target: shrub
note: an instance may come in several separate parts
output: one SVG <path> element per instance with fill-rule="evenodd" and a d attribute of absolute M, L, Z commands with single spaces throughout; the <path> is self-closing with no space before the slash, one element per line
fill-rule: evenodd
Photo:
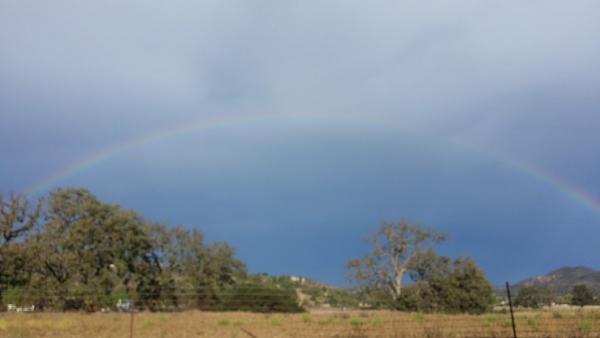
<path fill-rule="evenodd" d="M 294 289 L 277 287 L 278 286 L 267 283 L 249 281 L 239 284 L 223 293 L 221 300 L 221 304 L 216 310 L 236 311 L 269 312 L 301 312 L 304 310 L 300 306 Z"/>

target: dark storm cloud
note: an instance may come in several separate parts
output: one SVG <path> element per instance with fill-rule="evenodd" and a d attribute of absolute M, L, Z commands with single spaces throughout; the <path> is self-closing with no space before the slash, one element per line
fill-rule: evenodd
<path fill-rule="evenodd" d="M 170 221 L 171 211 L 182 217 L 172 221 L 192 223 L 197 219 L 220 226 L 207 229 L 216 236 L 227 237 L 218 227 L 228 229 L 243 219 L 255 229 L 273 229 L 275 223 L 298 230 L 334 224 L 330 229 L 349 228 L 346 238 L 361 238 L 367 224 L 404 215 L 442 226 L 463 241 L 451 252 L 476 255 L 496 279 L 510 272 L 485 245 L 488 235 L 502 236 L 501 226 L 528 227 L 521 240 L 510 240 L 509 248 L 522 255 L 525 240 L 555 220 L 556 229 L 545 235 L 557 242 L 566 226 L 599 221 L 595 215 L 571 216 L 581 210 L 557 191 L 505 165 L 494 153 L 542 167 L 592 193 L 600 196 L 598 144 L 600 69 L 600 4 L 596 1 L 542 1 L 516 2 L 329 1 L 325 3 L 301 1 L 178 1 L 51 1 L 3 1 L 0 8 L 0 151 L 12 159 L 0 164 L 0 187 L 19 190 L 101 149 L 217 115 L 269 113 L 276 117 L 256 123 L 242 122 L 129 150 L 63 181 L 94 187 L 104 196 Z M 281 272 L 283 264 L 267 260 L 268 253 L 253 255 L 255 247 L 241 235 L 234 241 L 257 267 Z M 167 209 L 155 212 L 146 190 L 162 190 Z M 320 253 L 339 232 L 331 229 L 322 242 L 306 239 Z M 339 259 L 356 254 L 350 245 L 340 247 Z M 561 261 L 567 264 L 577 259 L 575 253 Z M 195 206 L 199 193 L 206 207 Z M 294 241 L 281 233 L 283 243 Z M 323 272 L 324 279 L 338 279 Z M 304 238 L 305 229 L 294 234 Z M 532 262 L 543 260 L 541 252 Z"/>

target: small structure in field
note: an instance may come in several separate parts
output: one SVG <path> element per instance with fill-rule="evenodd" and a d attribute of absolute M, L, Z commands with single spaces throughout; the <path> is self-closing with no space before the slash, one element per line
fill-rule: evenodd
<path fill-rule="evenodd" d="M 116 306 L 118 312 L 127 312 L 130 310 L 131 306 L 131 302 L 130 300 L 126 300 L 118 299 Z"/>
<path fill-rule="evenodd" d="M 7 311 L 10 312 L 31 312 L 35 311 L 35 305 L 25 306 L 20 307 L 14 304 L 8 304 L 7 307 Z"/>
<path fill-rule="evenodd" d="M 305 280 L 305 278 L 300 276 L 289 276 L 290 281 L 295 282 L 302 284 L 304 284 Z"/>

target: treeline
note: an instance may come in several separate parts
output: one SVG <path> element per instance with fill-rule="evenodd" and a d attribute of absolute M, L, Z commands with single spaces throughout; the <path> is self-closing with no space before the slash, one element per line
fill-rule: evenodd
<path fill-rule="evenodd" d="M 370 239 L 372 249 L 371 254 L 348 261 L 349 278 L 359 285 L 353 289 L 340 289 L 309 282 L 293 281 L 287 276 L 250 275 L 243 262 L 235 256 L 235 250 L 225 242 L 206 243 L 200 230 L 167 225 L 147 220 L 137 212 L 100 201 L 86 189 L 55 189 L 35 204 L 22 195 L 0 196 L 0 304 L 35 305 L 36 309 L 98 311 L 104 309 L 114 309 L 119 300 L 125 301 L 135 298 L 136 308 L 161 311 L 190 309 L 294 312 L 303 310 L 301 306 L 320 306 L 325 304 L 340 307 L 393 309 L 411 311 L 452 312 L 485 312 L 493 303 L 492 286 L 471 258 L 454 259 L 437 255 L 432 246 L 446 239 L 444 234 L 402 221 L 382 224 Z M 404 285 L 405 279 L 413 282 Z"/>
<path fill-rule="evenodd" d="M 0 301 L 4 304 L 34 304 L 39 309 L 95 311 L 106 308 L 113 308 L 119 299 L 131 299 L 134 286 L 136 291 L 136 307 L 149 310 L 184 309 L 275 311 L 300 311 L 295 290 L 266 282 L 259 278 L 249 275 L 243 262 L 235 256 L 235 250 L 226 242 L 206 243 L 201 231 L 180 226 L 169 227 L 163 224 L 147 220 L 137 212 L 102 202 L 85 189 L 57 189 L 34 205 L 23 195 L 0 196 Z"/>
<path fill-rule="evenodd" d="M 576 306 L 596 305 L 600 305 L 600 293 L 596 293 L 593 289 L 584 284 L 578 284 L 573 286 L 569 292 L 565 294 L 557 294 L 551 287 L 543 285 L 531 285 L 520 288 L 515 300 L 515 305 L 520 307 L 533 308 L 540 308 L 545 306 L 549 306 L 553 304 L 560 304 Z"/>

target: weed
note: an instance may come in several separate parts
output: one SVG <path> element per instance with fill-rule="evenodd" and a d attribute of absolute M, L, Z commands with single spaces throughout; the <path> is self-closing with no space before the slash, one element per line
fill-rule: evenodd
<path fill-rule="evenodd" d="M 373 325 L 376 327 L 382 327 L 383 325 L 383 319 L 379 317 L 375 317 L 373 320 Z"/>
<path fill-rule="evenodd" d="M 146 327 L 150 327 L 154 326 L 155 322 L 151 320 L 147 319 L 145 321 L 144 319 L 143 326 Z"/>
<path fill-rule="evenodd" d="M 591 320 L 580 320 L 577 324 L 577 329 L 581 332 L 585 334 L 589 334 L 592 331 L 593 323 Z"/>
<path fill-rule="evenodd" d="M 167 322 L 170 318 L 170 316 L 165 314 L 160 314 L 157 319 L 161 322 Z"/>
<path fill-rule="evenodd" d="M 494 322 L 495 324 L 497 320 L 497 317 L 494 315 L 489 315 L 484 318 L 484 327 L 489 327 L 493 326 Z"/>
<path fill-rule="evenodd" d="M 590 319 L 595 320 L 600 320 L 600 312 L 591 312 L 589 315 Z"/>
<path fill-rule="evenodd" d="M 310 323 L 312 320 L 312 318 L 310 314 L 303 314 L 302 317 L 302 321 L 305 323 Z"/>
<path fill-rule="evenodd" d="M 350 320 L 350 324 L 355 327 L 363 326 L 366 325 L 367 322 L 363 319 L 356 317 L 355 317 Z"/>
<path fill-rule="evenodd" d="M 414 313 L 413 316 L 416 322 L 417 321 L 418 323 L 422 323 L 424 322 L 426 318 L 425 314 L 421 313 Z"/>
<path fill-rule="evenodd" d="M 527 317 L 527 326 L 529 327 L 534 331 L 538 331 L 539 327 L 539 323 L 537 319 L 532 317 Z"/>
<path fill-rule="evenodd" d="M 221 319 L 218 321 L 218 325 L 223 326 L 228 326 L 230 323 L 231 322 L 227 319 Z"/>
<path fill-rule="evenodd" d="M 326 325 L 333 324 L 335 321 L 335 316 L 331 316 L 324 320 L 321 320 L 317 323 L 320 325 Z"/>
<path fill-rule="evenodd" d="M 272 326 L 280 326 L 282 325 L 284 321 L 284 317 L 281 315 L 277 314 L 277 315 L 272 316 L 270 321 Z"/>

